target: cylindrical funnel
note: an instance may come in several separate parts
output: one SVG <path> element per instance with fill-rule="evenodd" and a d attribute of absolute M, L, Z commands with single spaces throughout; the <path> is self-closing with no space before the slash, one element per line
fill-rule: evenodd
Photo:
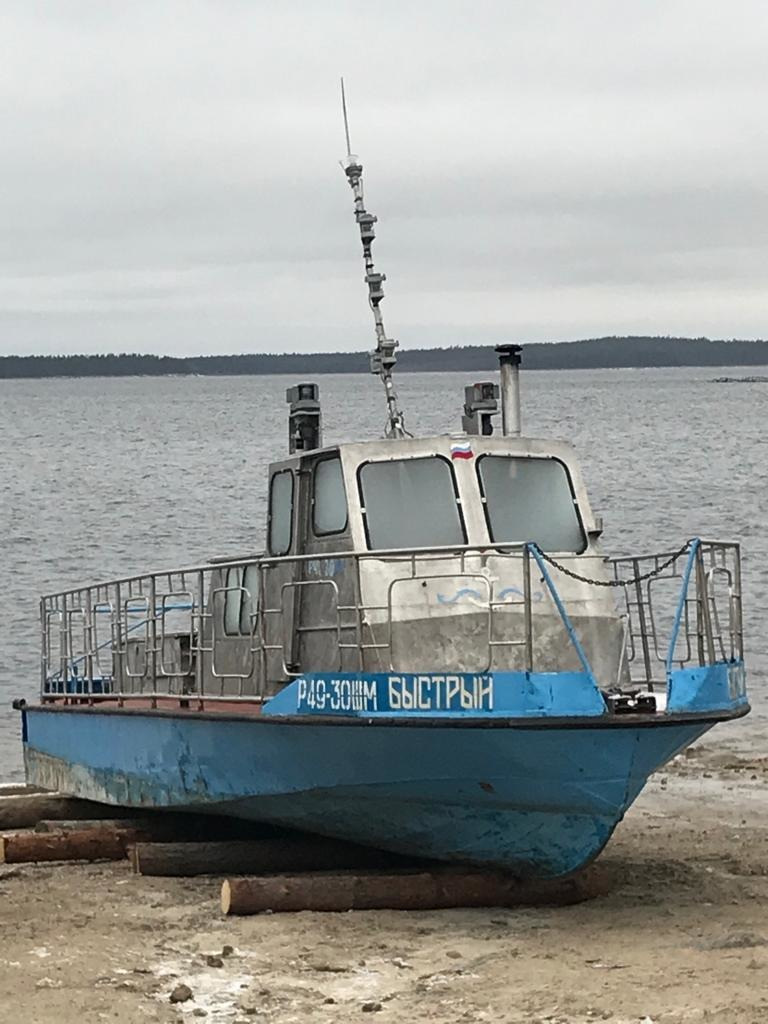
<path fill-rule="evenodd" d="M 512 344 L 505 344 L 496 347 L 495 351 L 498 355 L 500 364 L 500 378 L 502 425 L 502 433 L 506 436 L 520 437 L 521 433 L 521 410 L 519 372 L 521 361 L 522 346 Z"/>

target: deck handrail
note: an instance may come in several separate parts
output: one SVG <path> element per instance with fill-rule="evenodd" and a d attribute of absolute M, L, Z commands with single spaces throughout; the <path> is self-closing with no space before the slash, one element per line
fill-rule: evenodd
<path fill-rule="evenodd" d="M 732 662 L 743 660 L 744 652 L 742 618 L 741 565 L 740 546 L 735 542 L 693 537 L 686 551 L 680 551 L 669 567 L 644 583 L 623 588 L 628 644 L 628 660 L 632 680 L 641 684 L 666 686 L 673 670 L 690 664 L 705 665 L 720 661 Z M 611 559 L 617 578 L 620 569 L 630 567 L 634 576 L 641 575 L 647 563 L 662 564 L 667 556 L 655 555 L 623 556 Z M 660 601 L 653 590 L 665 581 L 676 581 L 678 587 L 673 606 L 663 610 L 659 608 Z M 725 579 L 727 587 L 727 604 L 724 615 L 715 585 L 717 578 Z M 660 628 L 665 619 L 669 620 L 668 633 Z"/>
<path fill-rule="evenodd" d="M 274 556 L 263 553 L 231 559 L 213 559 L 200 564 L 155 570 L 88 583 L 58 591 L 53 591 L 41 595 L 41 600 L 51 599 L 112 585 L 129 583 L 153 577 L 189 574 L 216 569 L 236 568 L 256 564 L 273 565 L 350 558 L 373 560 L 410 557 L 414 555 L 475 553 L 479 555 L 492 553 L 503 554 L 524 551 L 528 542 L 514 542 L 496 543 L 488 542 L 481 545 L 472 544 L 383 549 L 352 549 L 296 555 Z M 607 556 L 589 553 L 559 552 L 548 552 L 560 560 L 577 559 L 582 563 L 589 561 L 604 563 L 612 561 Z"/>
<path fill-rule="evenodd" d="M 465 606 L 455 612 L 487 616 L 474 641 L 488 645 L 485 672 L 513 661 L 530 672 L 536 669 L 535 623 L 543 623 L 542 614 L 559 618 L 567 646 L 574 651 L 583 672 L 598 685 L 590 656 L 572 619 L 573 609 L 581 616 L 591 583 L 614 574 L 616 593 L 626 603 L 616 678 L 598 680 L 605 689 L 631 680 L 646 685 L 665 684 L 675 664 L 743 658 L 740 556 L 738 544 L 695 540 L 683 567 L 684 551 L 608 559 L 598 554 L 556 555 L 580 573 L 548 566 L 548 557 L 534 544 L 448 545 L 279 556 L 261 555 L 125 577 L 45 595 L 41 600 L 41 683 L 43 698 L 76 692 L 92 697 L 111 694 L 122 698 L 180 696 L 263 699 L 269 686 L 320 666 L 297 662 L 294 652 L 334 647 L 333 671 L 366 671 L 365 664 L 378 665 L 376 671 L 396 671 L 393 638 L 393 607 L 404 600 L 409 607 L 408 581 L 464 580 Z M 368 590 L 363 601 L 360 576 L 371 563 L 390 563 L 366 576 L 368 582 L 384 571 L 390 588 L 377 603 Z M 657 586 L 671 580 L 679 582 L 670 632 L 665 631 Z M 302 601 L 325 583 L 324 619 L 301 619 Z M 498 561 L 488 575 L 488 558 L 521 565 L 511 570 L 515 586 L 501 585 Z M 344 593 L 331 581 L 341 561 L 348 564 Z M 233 633 L 225 621 L 232 593 L 236 620 Z M 544 590 L 531 591 L 531 565 L 535 565 Z M 310 566 L 290 576 L 290 565 Z M 393 586 L 407 586 L 395 600 Z M 398 612 L 397 629 L 409 621 Z M 433 636 L 439 658 L 439 629 Z M 723 585 L 727 590 L 727 606 L 722 605 Z M 549 602 L 534 609 L 548 592 Z M 210 688 L 221 679 L 219 694 Z"/>

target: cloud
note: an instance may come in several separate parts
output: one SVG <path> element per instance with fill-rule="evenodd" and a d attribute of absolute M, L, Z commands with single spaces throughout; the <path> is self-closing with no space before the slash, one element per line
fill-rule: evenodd
<path fill-rule="evenodd" d="M 763 296 L 768 262 L 768 141 L 762 110 L 768 75 L 763 49 L 768 9 L 757 0 L 740 0 L 725 7 L 688 0 L 627 5 L 604 2 L 391 2 L 381 6 L 326 2 L 274 4 L 243 0 L 70 1 L 65 5 L 9 0 L 0 11 L 0 224 L 0 353 L 130 350 L 177 353 L 367 348 L 371 335 L 350 193 L 337 162 L 344 152 L 337 75 L 347 75 L 353 145 L 364 159 L 368 207 L 380 217 L 375 255 L 388 277 L 385 317 L 403 345 L 557 339 L 619 333 L 683 333 L 751 337 L 767 335 Z"/>

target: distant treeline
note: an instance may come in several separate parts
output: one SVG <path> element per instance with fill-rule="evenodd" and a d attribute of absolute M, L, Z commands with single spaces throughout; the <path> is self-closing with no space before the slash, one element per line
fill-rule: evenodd
<path fill-rule="evenodd" d="M 368 371 L 368 355 L 364 351 L 308 354 L 259 354 L 177 357 L 130 353 L 92 355 L 0 356 L 0 378 L 82 377 L 88 376 L 235 375 L 283 374 L 359 373 Z M 768 341 L 713 340 L 666 337 L 606 337 L 572 342 L 533 343 L 524 345 L 523 366 L 529 369 L 578 369 L 695 366 L 745 366 L 768 365 Z M 493 345 L 425 349 L 404 349 L 398 353 L 398 368 L 403 372 L 458 371 L 487 372 L 497 366 Z"/>

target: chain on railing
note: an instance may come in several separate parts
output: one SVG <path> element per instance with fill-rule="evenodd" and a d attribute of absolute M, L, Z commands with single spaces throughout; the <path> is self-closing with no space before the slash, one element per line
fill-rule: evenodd
<path fill-rule="evenodd" d="M 680 557 L 690 550 L 693 540 L 689 540 L 663 562 L 648 572 L 626 579 L 618 579 L 600 580 L 588 577 L 573 571 L 544 552 L 538 544 L 532 542 L 530 546 L 543 560 L 563 574 L 577 581 L 594 586 L 612 588 L 632 586 L 660 575 Z"/>

